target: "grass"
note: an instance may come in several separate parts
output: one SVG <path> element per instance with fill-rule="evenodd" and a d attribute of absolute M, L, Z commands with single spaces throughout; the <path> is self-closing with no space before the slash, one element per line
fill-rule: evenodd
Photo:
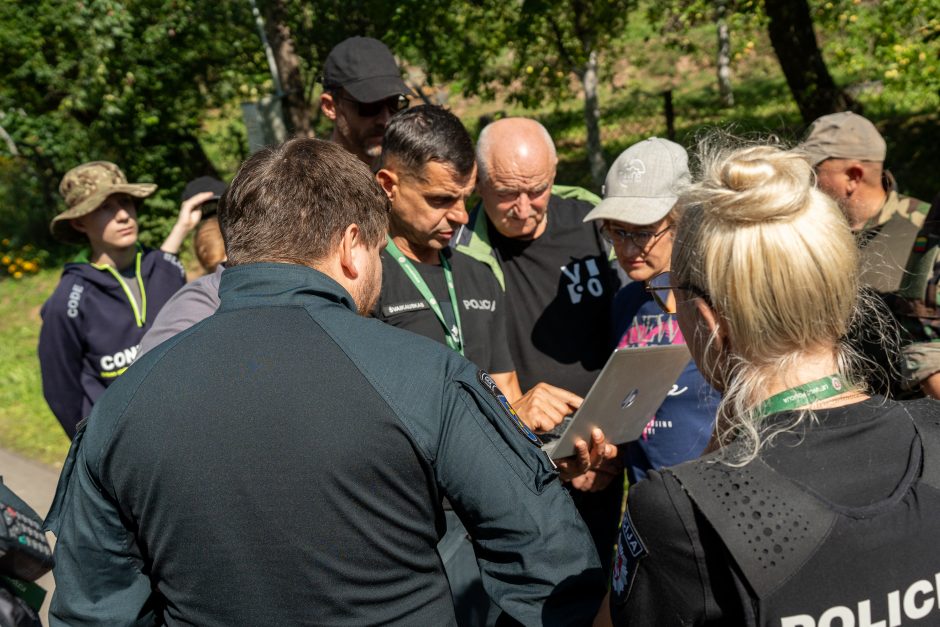
<path fill-rule="evenodd" d="M 46 404 L 42 392 L 37 350 L 38 338 L 41 321 L 39 311 L 42 304 L 55 288 L 61 271 L 57 269 L 44 271 L 18 280 L 0 278 L 0 446 L 30 458 L 61 467 L 69 446 L 69 440 Z"/>

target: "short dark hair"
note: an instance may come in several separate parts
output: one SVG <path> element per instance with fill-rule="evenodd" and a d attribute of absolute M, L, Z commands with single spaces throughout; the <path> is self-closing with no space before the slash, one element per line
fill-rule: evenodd
<path fill-rule="evenodd" d="M 387 234 L 389 201 L 365 164 L 337 144 L 317 139 L 295 138 L 280 145 L 259 150 L 244 162 L 219 204 L 218 215 L 228 259 L 227 264 L 232 266 L 263 261 L 289 262 L 306 265 L 326 258 L 338 243 L 349 224 L 357 224 L 367 245 L 378 245 Z"/>
<path fill-rule="evenodd" d="M 460 120 L 452 113 L 441 107 L 432 105 L 420 105 L 397 113 L 389 121 L 384 134 L 380 165 L 384 168 L 389 158 L 394 159 L 412 175 L 420 178 L 427 163 L 432 160 L 449 166 L 460 176 L 469 176 L 474 168 L 475 156 L 472 139 Z"/>

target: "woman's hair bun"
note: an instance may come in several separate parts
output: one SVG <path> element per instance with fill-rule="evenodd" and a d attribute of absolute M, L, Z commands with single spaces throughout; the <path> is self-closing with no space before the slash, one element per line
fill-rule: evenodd
<path fill-rule="evenodd" d="M 808 207 L 813 193 L 812 170 L 807 161 L 797 153 L 766 145 L 720 154 L 707 160 L 708 168 L 703 174 L 701 183 L 688 193 L 687 203 L 704 204 L 712 215 L 720 220 L 735 223 L 754 223 L 789 219 Z"/>

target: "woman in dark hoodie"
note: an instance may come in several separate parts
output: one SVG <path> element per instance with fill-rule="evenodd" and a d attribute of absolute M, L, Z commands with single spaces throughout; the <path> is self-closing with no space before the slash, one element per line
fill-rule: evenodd
<path fill-rule="evenodd" d="M 202 212 L 197 208 L 206 198 L 196 196 L 183 203 L 177 222 L 159 250 L 148 249 L 138 244 L 136 199 L 148 197 L 156 190 L 156 184 L 128 184 L 124 173 L 112 162 L 94 161 L 75 167 L 64 176 L 59 188 L 68 208 L 53 219 L 50 228 L 55 237 L 63 241 L 88 244 L 89 249 L 65 266 L 59 285 L 40 310 L 43 321 L 39 342 L 39 353 L 44 397 L 70 438 L 75 435 L 79 421 L 86 416 L 99 396 L 135 359 L 139 342 L 162 306 L 185 282 L 185 271 L 176 255 L 184 238 L 199 221 Z"/>

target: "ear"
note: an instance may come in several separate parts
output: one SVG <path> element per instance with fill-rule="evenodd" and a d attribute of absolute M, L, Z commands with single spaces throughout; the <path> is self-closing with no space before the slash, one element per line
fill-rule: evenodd
<path fill-rule="evenodd" d="M 379 184 L 385 192 L 390 201 L 394 200 L 398 190 L 399 178 L 397 173 L 386 168 L 381 168 L 376 174 L 376 178 Z"/>
<path fill-rule="evenodd" d="M 847 165 L 844 171 L 844 174 L 846 178 L 846 190 L 850 196 L 861 184 L 865 174 L 865 170 L 859 162 L 852 162 Z"/>
<path fill-rule="evenodd" d="M 713 345 L 716 350 L 721 353 L 730 349 L 730 339 L 727 332 L 727 326 L 722 323 L 718 314 L 704 298 L 697 296 L 694 300 L 698 315 L 707 329 L 709 336 L 715 338 Z"/>
<path fill-rule="evenodd" d="M 369 256 L 374 253 L 364 240 L 358 224 L 353 223 L 346 227 L 341 240 L 338 260 L 344 276 L 350 280 L 356 280 L 369 265 Z"/>
<path fill-rule="evenodd" d="M 80 233 L 87 234 L 87 226 L 85 225 L 82 217 L 78 217 L 80 218 L 75 218 L 68 221 L 71 226 L 71 228 Z"/>
<path fill-rule="evenodd" d="M 321 110 L 326 117 L 331 120 L 335 120 L 337 116 L 336 103 L 332 94 L 328 92 L 323 92 L 320 97 L 320 106 Z"/>

